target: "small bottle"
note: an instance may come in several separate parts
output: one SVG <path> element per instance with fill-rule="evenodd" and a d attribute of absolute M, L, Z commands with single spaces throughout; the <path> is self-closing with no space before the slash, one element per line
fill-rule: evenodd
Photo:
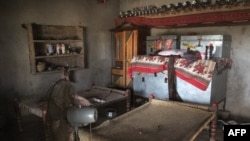
<path fill-rule="evenodd" d="M 226 1 L 224 0 L 216 0 L 215 3 L 216 5 L 220 6 L 225 5 Z"/>
<path fill-rule="evenodd" d="M 193 0 L 191 4 L 191 6 L 195 9 L 197 9 L 201 7 L 201 1 L 199 0 Z"/>
<path fill-rule="evenodd" d="M 158 13 L 157 7 L 156 6 L 152 6 L 151 9 L 151 13 L 154 14 Z"/>
<path fill-rule="evenodd" d="M 52 44 L 46 44 L 47 49 L 48 51 L 48 55 L 52 55 L 54 53 L 53 46 Z"/>
<path fill-rule="evenodd" d="M 176 5 L 172 3 L 171 3 L 167 5 L 167 7 L 169 11 L 173 11 L 177 9 Z"/>
<path fill-rule="evenodd" d="M 162 5 L 159 11 L 159 13 L 164 13 L 168 11 L 168 6 L 166 5 Z"/>
<path fill-rule="evenodd" d="M 65 54 L 65 45 L 63 44 L 61 44 L 61 48 L 62 54 Z"/>
<path fill-rule="evenodd" d="M 71 51 L 71 46 L 69 44 L 67 51 L 67 53 L 71 53 L 72 49 Z"/>
<path fill-rule="evenodd" d="M 237 3 L 238 0 L 226 0 L 226 2 L 224 2 L 228 5 L 231 5 Z"/>
<path fill-rule="evenodd" d="M 184 1 L 183 4 L 182 4 L 184 9 L 190 8 L 191 6 L 191 2 L 187 1 Z"/>
<path fill-rule="evenodd" d="M 211 0 L 202 0 L 202 7 L 205 8 L 209 7 L 211 4 Z"/>
<path fill-rule="evenodd" d="M 125 16 L 125 12 L 122 12 L 122 10 L 119 14 L 120 19 L 121 18 L 124 18 Z"/>
<path fill-rule="evenodd" d="M 60 44 L 56 44 L 56 51 L 57 55 L 61 54 L 61 45 Z"/>
<path fill-rule="evenodd" d="M 183 4 L 179 2 L 174 5 L 174 9 L 178 11 L 179 10 L 180 10 L 184 9 Z"/>

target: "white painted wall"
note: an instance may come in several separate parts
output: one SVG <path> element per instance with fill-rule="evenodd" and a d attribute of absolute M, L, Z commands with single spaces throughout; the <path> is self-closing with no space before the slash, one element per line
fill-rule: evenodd
<path fill-rule="evenodd" d="M 152 35 L 165 34 L 186 34 L 192 32 L 199 34 L 226 34 L 232 36 L 232 41 L 230 50 L 231 54 L 231 57 L 233 61 L 233 67 L 229 70 L 228 77 L 227 86 L 227 91 L 226 110 L 231 112 L 231 116 L 236 119 L 250 121 L 250 75 L 248 75 L 250 67 L 250 59 L 247 57 L 250 57 L 250 25 L 246 25 L 242 26 L 233 26 L 211 27 L 184 28 L 170 29 L 152 29 L 151 32 Z M 164 4 L 182 2 L 181 0 L 120 0 L 120 11 L 124 11 L 131 10 L 136 7 L 138 7 L 150 5 L 154 5 L 158 7 Z"/>

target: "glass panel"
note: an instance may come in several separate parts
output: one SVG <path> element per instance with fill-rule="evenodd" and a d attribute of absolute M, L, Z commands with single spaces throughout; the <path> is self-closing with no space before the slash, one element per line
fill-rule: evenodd
<path fill-rule="evenodd" d="M 121 55 L 122 51 L 122 43 L 121 45 L 122 41 L 121 36 L 119 36 L 118 41 L 118 58 L 121 58 L 122 54 Z"/>
<path fill-rule="evenodd" d="M 121 59 L 122 57 L 122 32 L 118 32 L 120 33 L 117 33 L 115 37 L 116 37 L 116 45 L 115 50 L 116 48 L 115 53 L 116 51 L 116 57 L 115 55 L 116 59 Z"/>

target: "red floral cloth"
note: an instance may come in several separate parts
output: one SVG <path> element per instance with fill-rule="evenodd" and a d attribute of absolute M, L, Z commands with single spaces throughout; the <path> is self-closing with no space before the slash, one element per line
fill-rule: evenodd
<path fill-rule="evenodd" d="M 180 58 L 176 58 L 174 65 L 175 69 L 176 76 L 184 80 L 202 90 L 206 90 L 212 78 L 212 76 L 214 72 L 216 64 L 216 62 L 212 60 L 198 60 L 192 63 L 189 63 L 187 59 Z M 160 72 L 164 70 L 168 70 L 168 66 L 167 66 L 169 59 L 168 57 L 158 56 L 150 56 L 143 55 L 139 56 L 134 56 L 131 62 L 131 65 L 128 70 L 128 74 L 132 79 L 132 74 L 133 72 L 154 73 Z"/>

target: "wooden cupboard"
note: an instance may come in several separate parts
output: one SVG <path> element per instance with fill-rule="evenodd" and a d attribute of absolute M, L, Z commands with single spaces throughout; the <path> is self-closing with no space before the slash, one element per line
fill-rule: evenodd
<path fill-rule="evenodd" d="M 132 83 L 131 79 L 127 75 L 128 68 L 132 59 L 134 55 L 142 55 L 146 54 L 146 37 L 150 35 L 150 30 L 149 28 L 139 27 L 125 27 L 127 28 L 113 29 L 111 30 L 113 45 L 113 54 L 114 52 L 113 59 L 113 64 L 111 72 L 112 79 L 111 77 L 112 84 L 114 87 L 123 89 L 132 87 Z"/>

